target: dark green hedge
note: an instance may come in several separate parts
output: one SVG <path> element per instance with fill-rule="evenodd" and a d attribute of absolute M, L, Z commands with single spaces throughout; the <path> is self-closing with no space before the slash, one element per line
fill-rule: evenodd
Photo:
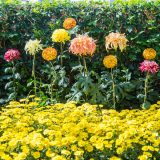
<path fill-rule="evenodd" d="M 78 34 L 87 33 L 95 39 L 97 40 L 97 49 L 95 55 L 92 59 L 87 61 L 90 70 L 94 70 L 100 76 L 106 69 L 103 67 L 102 62 L 103 57 L 108 54 L 105 48 L 105 36 L 109 34 L 110 31 L 125 33 L 129 41 L 127 49 L 121 59 L 121 63 L 120 70 L 124 70 L 129 69 L 129 73 L 132 73 L 130 82 L 131 80 L 134 85 L 133 89 L 129 92 L 123 91 L 122 101 L 119 101 L 119 106 L 124 107 L 126 106 L 133 107 L 140 104 L 141 100 L 137 97 L 138 93 L 143 92 L 142 84 L 138 84 L 140 78 L 145 76 L 139 72 L 138 67 L 140 62 L 143 61 L 142 53 L 145 48 L 153 47 L 157 51 L 158 55 L 156 61 L 160 64 L 160 19 L 160 3 L 151 2 L 128 6 L 129 5 L 119 5 L 109 6 L 101 4 L 95 4 L 86 5 L 79 3 L 69 3 L 44 5 L 36 4 L 21 5 L 11 4 L 0 4 L 0 31 L 1 29 L 0 38 L 0 93 L 1 103 L 4 103 L 8 98 L 11 92 L 5 88 L 6 83 L 10 81 L 10 74 L 5 73 L 5 69 L 11 65 L 3 60 L 3 55 L 8 48 L 16 48 L 20 50 L 22 54 L 22 58 L 17 65 L 17 72 L 20 73 L 20 77 L 15 84 L 17 85 L 16 89 L 17 93 L 16 97 L 22 97 L 28 94 L 31 89 L 30 87 L 26 87 L 30 80 L 31 74 L 31 57 L 25 54 L 24 47 L 27 40 L 36 38 L 41 39 L 42 43 L 47 46 L 53 44 L 51 40 L 51 35 L 54 29 L 61 28 L 64 19 L 68 17 L 72 17 L 76 19 L 78 24 L 77 31 Z M 71 87 L 76 80 L 72 77 L 78 73 L 76 72 L 71 72 L 71 69 L 78 64 L 74 64 L 78 57 L 71 56 L 70 53 L 66 53 L 65 70 L 69 79 L 69 86 L 58 94 L 57 101 L 67 100 L 66 95 L 71 93 L 69 87 Z M 160 94 L 159 84 L 160 86 L 160 74 L 154 76 L 152 84 L 152 90 L 150 92 L 149 102 L 156 102 Z M 37 74 L 40 78 L 41 81 L 47 83 L 46 76 L 48 75 L 42 74 L 44 68 L 46 68 L 46 62 L 43 61 L 39 52 L 37 59 Z M 93 103 L 105 103 L 105 98 L 101 101 L 93 101 Z M 60 48 L 56 43 L 54 46 L 58 49 Z M 120 79 L 122 73 L 120 73 L 118 80 L 120 83 Z M 89 97 L 86 101 L 90 101 Z M 81 97 L 80 100 L 84 101 Z M 40 91 L 44 92 L 43 89 Z M 66 44 L 67 49 L 68 44 Z"/>

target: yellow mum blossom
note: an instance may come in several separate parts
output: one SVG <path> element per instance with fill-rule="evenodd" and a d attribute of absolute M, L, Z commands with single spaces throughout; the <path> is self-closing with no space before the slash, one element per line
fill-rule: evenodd
<path fill-rule="evenodd" d="M 115 68 L 113 67 L 117 66 L 117 57 L 113 55 L 107 55 L 109 56 L 105 56 L 103 60 L 103 63 L 106 68 Z"/>
<path fill-rule="evenodd" d="M 32 156 L 36 159 L 40 158 L 40 152 L 34 152 L 33 151 Z"/>
<path fill-rule="evenodd" d="M 114 156 L 110 158 L 108 159 L 110 160 L 121 160 L 121 158 Z"/>
<path fill-rule="evenodd" d="M 36 40 L 38 39 L 34 40 L 30 40 L 26 43 L 25 47 L 25 51 L 29 53 L 31 55 L 35 55 L 37 51 L 38 52 L 40 50 L 42 50 L 42 46 L 44 45 L 40 44 L 40 40 Z"/>
<path fill-rule="evenodd" d="M 52 37 L 52 41 L 55 42 L 60 42 L 65 43 L 65 42 L 70 40 L 70 36 L 68 32 L 64 29 L 56 29 L 53 33 L 51 39 Z"/>
<path fill-rule="evenodd" d="M 137 158 L 140 160 L 148 160 L 148 156 L 146 155 L 142 155 Z"/>
<path fill-rule="evenodd" d="M 148 48 L 143 51 L 143 55 L 144 59 L 149 60 L 151 60 L 155 58 L 157 53 L 156 52 L 153 48 Z"/>

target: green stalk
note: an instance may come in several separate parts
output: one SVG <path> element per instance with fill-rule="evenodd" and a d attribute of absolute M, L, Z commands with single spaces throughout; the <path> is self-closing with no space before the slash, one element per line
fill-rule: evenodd
<path fill-rule="evenodd" d="M 15 87 L 14 88 L 14 92 L 16 95 L 16 89 L 15 76 L 15 67 L 14 62 L 12 62 L 13 66 L 12 72 L 13 76 L 13 82 Z"/>
<path fill-rule="evenodd" d="M 51 97 L 51 101 L 53 101 L 53 86 L 54 84 L 52 80 L 51 79 L 51 83 L 50 87 L 51 85 L 50 89 Z M 54 73 L 55 71 L 54 67 L 52 63 L 53 62 L 50 62 L 52 69 L 53 67 Z"/>
<path fill-rule="evenodd" d="M 147 73 L 145 81 L 144 92 L 144 103 L 146 103 L 147 99 L 148 87 L 149 73 L 148 71 Z"/>
<path fill-rule="evenodd" d="M 37 94 L 37 87 L 36 82 L 35 69 L 35 53 L 33 57 L 32 71 L 32 76 L 34 79 L 34 90 L 36 96 Z"/>
<path fill-rule="evenodd" d="M 60 44 L 60 53 L 61 51 L 60 55 L 60 59 L 61 67 L 63 66 L 63 58 L 62 60 L 63 52 L 63 47 L 61 42 Z"/>
<path fill-rule="evenodd" d="M 88 74 L 87 64 L 86 63 L 85 57 L 83 55 L 83 59 L 84 69 L 84 76 Z"/>
<path fill-rule="evenodd" d="M 116 99 L 115 88 L 114 77 L 113 72 L 111 67 L 111 73 L 112 83 L 112 87 L 113 101 L 113 107 L 115 110 L 116 106 Z"/>

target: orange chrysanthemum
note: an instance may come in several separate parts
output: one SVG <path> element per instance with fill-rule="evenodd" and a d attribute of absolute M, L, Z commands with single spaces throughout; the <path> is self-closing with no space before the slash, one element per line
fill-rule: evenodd
<path fill-rule="evenodd" d="M 106 68 L 115 68 L 113 67 L 117 66 L 117 57 L 113 55 L 107 55 L 109 56 L 105 56 L 103 60 L 103 63 Z"/>
<path fill-rule="evenodd" d="M 73 54 L 81 56 L 88 56 L 86 55 L 92 56 L 96 49 L 96 47 L 95 40 L 87 35 L 79 35 L 71 41 L 71 44 L 69 49 Z"/>
<path fill-rule="evenodd" d="M 50 61 L 56 59 L 57 55 L 57 52 L 55 48 L 49 47 L 45 49 L 44 49 L 42 53 L 42 55 L 43 59 L 44 59 L 48 61 Z"/>
<path fill-rule="evenodd" d="M 115 33 L 111 32 L 113 33 L 111 33 L 107 36 L 105 37 L 106 39 L 106 44 L 105 44 L 107 51 L 109 49 L 113 49 L 117 50 L 118 46 L 121 52 L 125 49 L 127 45 L 127 41 L 128 41 L 125 36 L 125 34 Z"/>
<path fill-rule="evenodd" d="M 143 55 L 144 59 L 149 60 L 154 59 L 156 56 L 156 51 L 152 48 L 148 48 L 143 51 Z"/>
<path fill-rule="evenodd" d="M 76 20 L 73 18 L 66 18 L 64 22 L 63 23 L 63 27 L 67 30 L 74 28 L 76 25 Z"/>

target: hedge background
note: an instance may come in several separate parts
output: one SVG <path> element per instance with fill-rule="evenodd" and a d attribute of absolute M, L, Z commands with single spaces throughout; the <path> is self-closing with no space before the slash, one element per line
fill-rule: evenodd
<path fill-rule="evenodd" d="M 134 107 L 139 105 L 141 103 L 137 96 L 141 86 L 137 85 L 140 77 L 145 77 L 138 69 L 139 63 L 143 61 L 142 53 L 145 48 L 154 48 L 158 54 L 156 61 L 160 65 L 160 44 L 159 46 L 160 38 L 160 4 L 158 0 L 157 2 L 142 3 L 129 5 L 117 3 L 113 6 L 109 6 L 105 4 L 91 3 L 89 6 L 84 3 L 71 3 L 69 2 L 48 4 L 50 3 L 38 4 L 0 4 L 0 31 L 1 29 L 0 38 L 0 93 L 1 105 L 11 99 L 10 93 L 5 84 L 10 81 L 11 75 L 6 73 L 6 67 L 13 65 L 4 61 L 3 57 L 6 50 L 10 48 L 16 48 L 20 50 L 22 54 L 22 59 L 17 64 L 17 68 L 18 72 L 16 85 L 17 85 L 16 91 L 17 93 L 16 97 L 19 98 L 27 95 L 31 89 L 31 87 L 26 87 L 30 80 L 32 65 L 31 57 L 24 52 L 24 47 L 27 40 L 36 38 L 41 39 L 41 41 L 45 46 L 52 45 L 51 37 L 52 31 L 58 28 L 62 28 L 62 24 L 65 18 L 72 17 L 77 20 L 78 25 L 75 29 L 78 34 L 87 33 L 95 39 L 97 40 L 97 49 L 95 55 L 91 60 L 87 60 L 88 67 L 100 75 L 103 71 L 107 70 L 103 66 L 102 61 L 103 57 L 108 54 L 105 48 L 105 36 L 109 34 L 109 32 L 117 32 L 125 33 L 129 41 L 127 49 L 121 59 L 123 64 L 120 69 L 128 69 L 132 73 L 131 80 L 135 86 L 133 88 L 129 93 L 129 95 L 123 90 L 123 101 L 119 103 L 121 107 L 130 106 Z M 65 63 L 67 75 L 69 79 L 69 84 L 66 88 L 65 92 L 62 91 L 56 101 L 66 101 L 67 99 L 65 94 L 69 93 L 69 85 L 72 86 L 75 81 L 72 75 L 77 73 L 71 72 L 72 68 L 77 65 L 76 63 L 77 57 L 73 56 L 69 53 L 66 52 Z M 152 86 L 153 89 L 150 94 L 149 101 L 154 102 L 158 100 L 160 93 L 159 84 L 160 86 L 160 72 L 158 75 L 154 76 L 154 80 Z M 42 70 L 47 65 L 41 57 L 41 53 L 38 53 L 36 68 L 37 70 L 37 74 L 42 82 L 45 82 L 47 75 L 42 74 Z M 59 45 L 55 44 L 53 45 L 59 50 Z M 132 96 L 128 101 L 127 98 L 128 95 Z M 66 44 L 67 47 L 70 44 Z"/>

